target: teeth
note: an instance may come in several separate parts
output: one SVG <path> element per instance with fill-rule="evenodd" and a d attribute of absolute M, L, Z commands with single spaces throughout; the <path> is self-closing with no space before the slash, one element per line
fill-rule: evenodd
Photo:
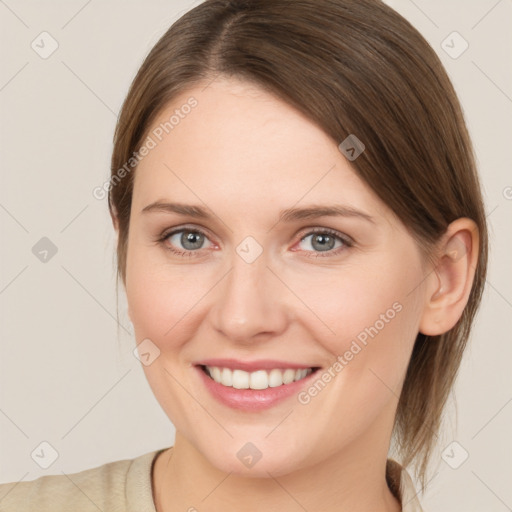
<path fill-rule="evenodd" d="M 253 372 L 249 374 L 249 387 L 252 389 L 266 389 L 269 385 L 269 380 L 267 372 L 263 370 Z M 247 372 L 242 372 L 245 373 Z"/>
<path fill-rule="evenodd" d="M 250 382 L 250 374 L 244 371 L 236 369 L 232 373 L 232 387 L 239 389 L 248 389 Z M 231 371 L 227 369 L 223 369 L 224 372 Z"/>
<path fill-rule="evenodd" d="M 221 369 L 221 378 L 217 381 L 227 387 L 231 387 L 233 386 L 232 371 L 226 368 Z M 216 369 L 220 370 L 219 368 Z M 207 369 L 209 369 L 208 366 Z"/>
<path fill-rule="evenodd" d="M 283 374 L 283 384 L 288 384 L 294 381 L 297 373 L 300 373 L 300 369 L 296 371 L 292 369 L 286 369 Z"/>
<path fill-rule="evenodd" d="M 219 367 L 213 367 L 211 370 L 212 378 L 217 382 L 221 382 L 222 380 L 222 373 Z"/>
<path fill-rule="evenodd" d="M 283 384 L 283 378 L 281 370 L 277 369 L 274 369 L 270 371 L 268 378 L 268 383 L 270 387 L 277 387 Z"/>
<path fill-rule="evenodd" d="M 246 389 L 263 390 L 269 387 L 277 387 L 288 384 L 302 379 L 312 373 L 312 368 L 296 369 L 298 370 L 290 369 L 283 370 L 277 369 L 273 369 L 269 371 L 263 370 L 259 370 L 252 372 L 247 372 L 239 369 L 233 370 L 227 368 L 223 368 L 206 366 L 207 372 L 214 381 L 228 387 L 233 387 L 237 389 Z"/>

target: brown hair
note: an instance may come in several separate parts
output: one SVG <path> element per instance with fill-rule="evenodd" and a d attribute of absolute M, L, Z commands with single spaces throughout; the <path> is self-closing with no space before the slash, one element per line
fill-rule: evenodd
<path fill-rule="evenodd" d="M 354 171 L 388 206 L 408 229 L 428 258 L 432 257 L 435 244 L 445 232 L 448 224 L 460 217 L 473 218 L 479 229 L 479 258 L 468 302 L 458 323 L 448 332 L 439 336 L 417 335 L 396 414 L 394 433 L 404 466 L 417 459 L 418 473 L 424 483 L 427 465 L 441 421 L 441 413 L 453 384 L 483 291 L 487 265 L 487 226 L 472 146 L 455 91 L 437 55 L 415 28 L 394 10 L 378 0 L 207 0 L 177 20 L 152 49 L 135 77 L 121 111 L 115 133 L 111 169 L 109 209 L 119 228 L 117 254 L 119 275 L 124 283 L 128 233 L 134 173 L 128 173 L 119 181 L 119 171 L 140 147 L 156 117 L 176 95 L 195 85 L 211 81 L 218 75 L 241 78 L 262 87 L 298 109 L 319 126 L 338 144 L 350 134 L 355 134 L 367 148 L 352 164 Z"/>

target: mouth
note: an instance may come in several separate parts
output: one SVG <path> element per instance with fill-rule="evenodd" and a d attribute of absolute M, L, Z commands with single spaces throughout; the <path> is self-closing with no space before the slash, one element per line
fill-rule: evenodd
<path fill-rule="evenodd" d="M 281 361 L 271 360 L 247 362 L 230 359 L 212 359 L 195 363 L 194 365 L 203 384 L 212 397 L 222 404 L 232 409 L 242 410 L 250 413 L 271 408 L 285 400 L 292 398 L 300 392 L 309 383 L 320 367 L 289 363 Z"/>
<path fill-rule="evenodd" d="M 243 390 L 245 389 L 262 390 L 284 386 L 304 379 L 316 371 L 319 367 L 300 368 L 296 369 L 292 368 L 280 369 L 282 368 L 262 369 L 250 372 L 240 369 L 233 369 L 226 367 L 203 365 L 199 365 L 202 371 L 211 379 L 217 383 L 225 387 Z"/>

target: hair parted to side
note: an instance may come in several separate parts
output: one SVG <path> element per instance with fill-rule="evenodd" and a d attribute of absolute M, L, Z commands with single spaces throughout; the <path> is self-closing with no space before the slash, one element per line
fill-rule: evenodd
<path fill-rule="evenodd" d="M 425 258 L 431 258 L 437 242 L 453 220 L 464 216 L 474 220 L 479 230 L 479 258 L 468 303 L 458 323 L 448 332 L 437 337 L 418 334 L 398 404 L 394 435 L 404 466 L 416 461 L 417 472 L 424 484 L 427 465 L 441 421 L 441 414 L 454 381 L 483 292 L 487 266 L 488 239 L 485 214 L 472 146 L 456 93 L 437 55 L 415 28 L 397 12 L 378 0 L 206 0 L 176 21 L 152 49 L 135 77 L 121 111 L 115 133 L 111 169 L 112 177 L 125 165 L 142 144 L 155 118 L 175 96 L 200 83 L 208 83 L 219 75 L 244 79 L 265 89 L 299 110 L 316 123 L 338 144 L 350 134 L 355 134 L 367 148 L 352 164 L 354 171 L 400 219 L 417 242 Z M 129 222 L 135 169 L 110 188 L 109 209 L 118 226 L 118 275 L 124 283 Z"/>

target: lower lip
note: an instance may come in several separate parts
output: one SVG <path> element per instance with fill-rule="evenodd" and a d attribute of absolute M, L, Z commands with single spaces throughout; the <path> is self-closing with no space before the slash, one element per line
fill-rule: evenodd
<path fill-rule="evenodd" d="M 298 381 L 276 387 L 269 387 L 263 390 L 243 389 L 237 389 L 233 387 L 228 387 L 218 383 L 205 374 L 202 368 L 198 366 L 196 368 L 199 373 L 200 377 L 211 394 L 219 401 L 225 405 L 235 409 L 250 411 L 259 411 L 270 408 L 293 395 L 296 395 L 309 381 L 316 372 L 314 371 L 306 377 Z"/>

